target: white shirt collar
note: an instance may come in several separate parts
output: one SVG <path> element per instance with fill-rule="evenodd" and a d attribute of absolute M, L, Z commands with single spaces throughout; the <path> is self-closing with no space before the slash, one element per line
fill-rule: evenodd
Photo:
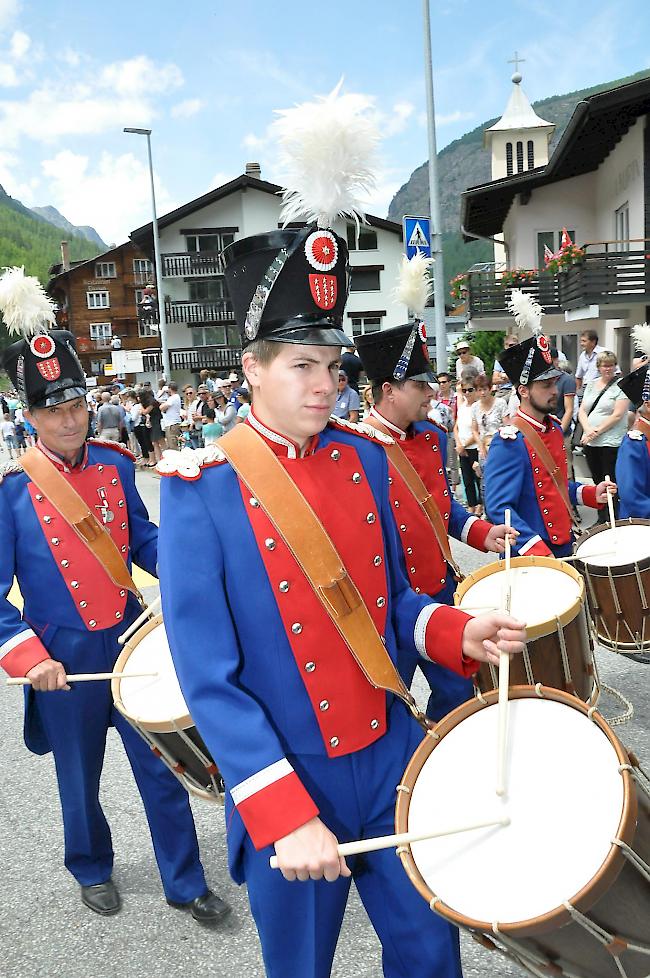
<path fill-rule="evenodd" d="M 380 412 L 373 406 L 370 411 L 370 415 L 374 417 L 383 425 L 390 430 L 393 434 L 398 436 L 400 440 L 406 440 L 407 434 L 405 431 L 393 424 L 380 414 Z"/>

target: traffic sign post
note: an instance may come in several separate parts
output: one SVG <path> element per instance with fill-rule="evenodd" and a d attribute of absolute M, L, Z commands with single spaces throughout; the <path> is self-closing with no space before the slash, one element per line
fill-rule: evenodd
<path fill-rule="evenodd" d="M 413 258 L 418 252 L 427 258 L 431 257 L 431 223 L 430 218 L 411 216 L 404 216 L 403 221 L 405 253 L 409 260 Z"/>

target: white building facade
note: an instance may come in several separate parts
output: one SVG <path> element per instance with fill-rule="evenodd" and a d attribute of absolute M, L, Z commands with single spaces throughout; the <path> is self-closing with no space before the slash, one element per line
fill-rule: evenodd
<path fill-rule="evenodd" d="M 234 240 L 280 228 L 281 188 L 260 178 L 258 166 L 249 163 L 247 173 L 158 219 L 168 341 L 173 379 L 181 383 L 196 381 L 196 374 L 204 368 L 225 372 L 239 366 L 241 355 L 239 335 L 226 289 L 221 254 L 224 248 Z M 393 297 L 403 250 L 401 225 L 369 215 L 366 224 L 357 229 L 353 223 L 338 219 L 333 229 L 348 242 L 351 271 L 351 290 L 346 309 L 344 327 L 350 336 L 395 326 L 407 321 L 407 309 Z M 152 229 L 150 223 L 129 235 L 147 253 L 153 253 Z M 157 334 L 153 328 L 151 350 L 145 360 L 145 365 L 152 377 L 160 362 Z"/>

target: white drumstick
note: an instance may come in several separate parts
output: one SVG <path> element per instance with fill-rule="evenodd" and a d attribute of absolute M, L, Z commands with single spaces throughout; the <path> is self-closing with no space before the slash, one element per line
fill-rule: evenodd
<path fill-rule="evenodd" d="M 145 621 L 157 611 L 161 601 L 160 594 L 131 624 L 117 639 L 119 645 L 123 645 Z"/>
<path fill-rule="evenodd" d="M 607 487 L 607 499 L 610 521 L 611 527 L 613 534 L 614 546 L 616 546 L 616 523 L 614 511 L 613 495 Z M 608 483 L 610 482 L 610 478 L 607 474 L 604 479 Z"/>
<path fill-rule="evenodd" d="M 109 680 L 115 678 L 126 679 L 131 678 L 156 677 L 160 674 L 156 672 L 130 673 L 124 672 L 107 672 L 105 673 L 71 674 L 66 676 L 66 682 L 79 682 L 99 680 Z M 26 677 L 14 677 L 6 680 L 6 686 L 12 686 L 27 685 L 31 684 L 32 680 Z"/>
<path fill-rule="evenodd" d="M 337 848 L 338 854 L 342 857 L 389 848 L 403 846 L 444 836 L 462 833 L 478 829 L 499 826 L 506 826 L 510 824 L 510 818 L 506 816 L 500 819 L 474 823 L 466 825 L 424 833 L 404 833 L 367 839 L 346 843 L 339 844 Z M 271 869 L 278 869 L 278 864 L 277 856 L 273 855 L 269 861 Z"/>
<path fill-rule="evenodd" d="M 567 562 L 577 561 L 581 561 L 588 564 L 594 558 L 609 556 L 614 556 L 618 551 L 611 549 L 598 552 L 586 553 L 583 555 L 575 554 L 566 556 L 562 556 L 559 560 Z"/>
<path fill-rule="evenodd" d="M 498 732 L 497 745 L 497 776 L 496 792 L 500 797 L 506 793 L 506 763 L 508 720 L 508 699 L 510 658 L 508 653 L 501 650 L 499 660 Z M 509 531 L 511 527 L 511 514 L 510 509 L 505 509 L 506 534 L 505 539 L 505 582 L 506 586 L 505 605 L 506 612 L 510 615 L 512 600 L 511 575 L 511 545 Z"/>

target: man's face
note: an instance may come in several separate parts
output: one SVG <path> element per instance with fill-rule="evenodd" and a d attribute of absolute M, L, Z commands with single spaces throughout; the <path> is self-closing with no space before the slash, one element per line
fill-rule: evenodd
<path fill-rule="evenodd" d="M 201 401 L 206 402 L 208 398 L 209 392 L 205 391 L 201 391 L 200 393 L 199 391 L 199 397 Z"/>
<path fill-rule="evenodd" d="M 264 423 L 302 445 L 313 435 L 323 430 L 335 404 L 337 394 L 340 347 L 285 344 L 278 344 L 279 352 L 270 364 L 260 364 L 253 355 L 244 351 L 243 358 L 244 371 L 254 397 L 255 411 Z"/>
<path fill-rule="evenodd" d="M 221 389 L 224 395 L 227 399 L 230 398 L 232 391 L 232 387 L 231 382 L 224 381 Z"/>
<path fill-rule="evenodd" d="M 460 360 L 464 363 L 468 362 L 471 356 L 471 352 L 469 348 L 464 348 L 459 351 Z"/>
<path fill-rule="evenodd" d="M 593 351 L 596 345 L 596 341 L 591 339 L 587 336 L 583 334 L 580 338 L 581 349 L 589 354 Z"/>
<path fill-rule="evenodd" d="M 540 381 L 535 381 L 526 388 L 520 388 L 521 392 L 525 392 L 522 401 L 528 400 L 533 409 L 543 415 L 550 413 L 554 413 L 557 406 L 558 395 L 556 378 Z"/>
<path fill-rule="evenodd" d="M 38 431 L 38 435 L 49 449 L 58 454 L 69 458 L 79 450 L 85 441 L 88 427 L 88 413 L 84 397 L 55 406 L 44 408 L 37 408 L 32 411 L 26 411 L 25 415 Z"/>
<path fill-rule="evenodd" d="M 338 392 L 341 393 L 346 387 L 348 382 L 347 375 L 339 372 L 338 379 Z"/>
<path fill-rule="evenodd" d="M 401 387 L 391 387 L 392 395 L 392 406 L 396 416 L 401 420 L 397 422 L 400 427 L 406 428 L 409 424 L 426 419 L 433 392 L 427 381 L 418 381 L 407 379 Z"/>

